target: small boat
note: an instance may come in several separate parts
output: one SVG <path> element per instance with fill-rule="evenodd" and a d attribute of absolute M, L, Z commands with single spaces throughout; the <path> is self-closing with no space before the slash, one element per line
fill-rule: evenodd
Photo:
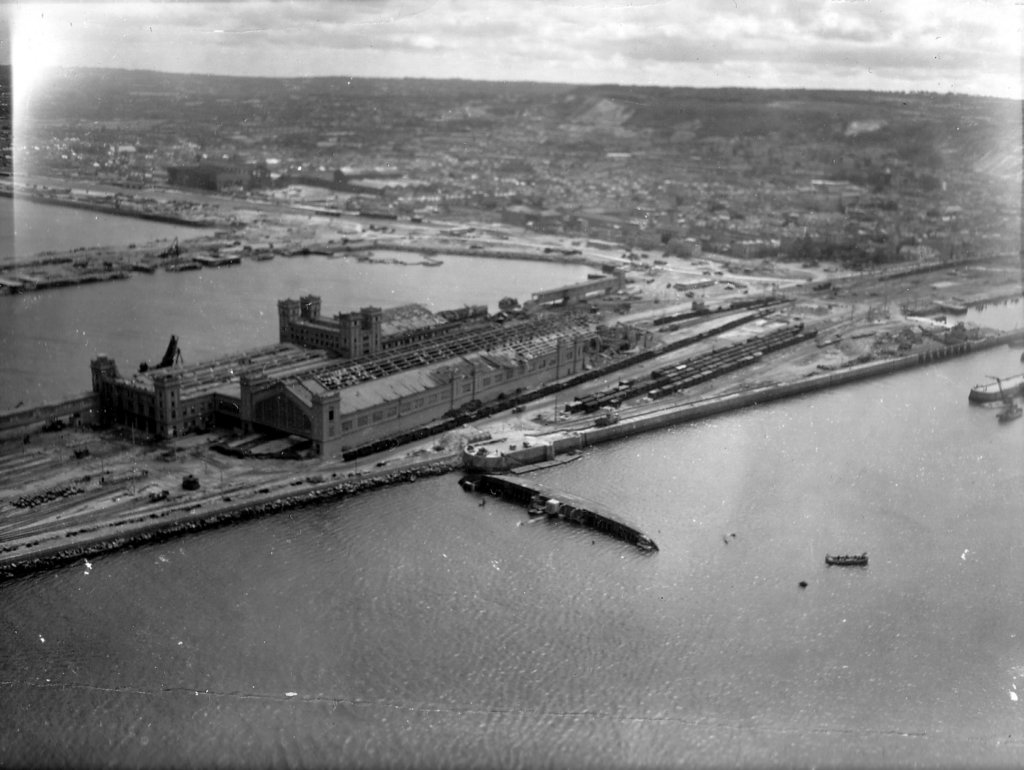
<path fill-rule="evenodd" d="M 826 554 L 825 563 L 830 566 L 868 566 L 868 557 L 866 552 L 858 555 L 834 555 Z"/>
<path fill-rule="evenodd" d="M 527 512 L 531 517 L 544 515 L 546 499 L 539 495 L 533 495 L 530 500 L 527 508 Z"/>
<path fill-rule="evenodd" d="M 1003 423 L 1011 421 L 1020 417 L 1024 414 L 1024 409 L 1012 399 L 1005 399 L 1003 407 L 997 415 L 999 422 Z"/>

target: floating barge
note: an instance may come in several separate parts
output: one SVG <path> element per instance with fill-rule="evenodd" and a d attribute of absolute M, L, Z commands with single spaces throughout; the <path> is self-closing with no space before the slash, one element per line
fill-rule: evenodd
<path fill-rule="evenodd" d="M 866 567 L 868 564 L 868 557 L 866 553 L 851 555 L 836 555 L 826 554 L 825 559 L 826 566 L 851 566 Z"/>
<path fill-rule="evenodd" d="M 241 257 L 237 255 L 224 256 L 216 255 L 196 255 L 193 260 L 206 267 L 218 267 L 234 265 L 238 265 L 241 261 Z"/>
<path fill-rule="evenodd" d="M 163 269 L 167 272 L 180 272 L 192 270 L 198 270 L 202 268 L 202 264 L 194 260 L 187 260 L 165 265 Z"/>
<path fill-rule="evenodd" d="M 570 494 L 554 490 L 536 481 L 500 474 L 465 475 L 459 483 L 464 490 L 485 493 L 515 502 L 527 507 L 533 513 L 542 512 L 549 516 L 557 517 L 586 526 L 613 537 L 630 543 L 645 551 L 657 551 L 658 547 L 651 538 L 642 532 L 633 524 L 612 513 L 599 504 Z"/>

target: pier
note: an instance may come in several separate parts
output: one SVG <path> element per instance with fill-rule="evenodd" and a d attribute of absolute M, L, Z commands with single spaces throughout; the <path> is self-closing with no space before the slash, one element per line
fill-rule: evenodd
<path fill-rule="evenodd" d="M 483 474 L 485 475 L 463 477 L 459 483 L 466 491 L 477 491 L 506 499 L 527 506 L 532 513 L 541 513 L 586 526 L 634 545 L 644 551 L 657 551 L 658 547 L 651 538 L 639 530 L 637 526 L 612 513 L 598 503 L 564 492 L 554 490 L 539 482 L 500 474 Z"/>

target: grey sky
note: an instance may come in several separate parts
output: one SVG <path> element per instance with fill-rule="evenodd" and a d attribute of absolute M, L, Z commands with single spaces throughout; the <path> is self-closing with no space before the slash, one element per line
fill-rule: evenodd
<path fill-rule="evenodd" d="M 15 2 L 9 4 L 16 83 L 41 65 L 92 66 L 262 76 L 336 75 L 630 83 L 711 87 L 728 86 L 948 91 L 1021 97 L 1022 0 L 659 0 L 628 2 L 541 0 L 300 0 L 296 2 L 65 2 L 61 3 Z"/>

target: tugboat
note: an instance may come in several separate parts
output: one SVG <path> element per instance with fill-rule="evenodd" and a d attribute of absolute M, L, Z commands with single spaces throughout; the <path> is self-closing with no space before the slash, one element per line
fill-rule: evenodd
<path fill-rule="evenodd" d="M 997 415 L 999 422 L 1004 423 L 1009 422 L 1020 417 L 1024 414 L 1024 409 L 1011 398 L 1004 399 L 1004 405 Z"/>
<path fill-rule="evenodd" d="M 998 378 L 992 378 L 996 380 L 1003 406 L 998 413 L 997 417 L 1000 423 L 1008 422 L 1021 417 L 1023 410 L 1006 391 L 1002 388 L 1002 381 Z"/>
<path fill-rule="evenodd" d="M 868 566 L 868 557 L 866 552 L 858 555 L 834 555 L 826 554 L 825 563 L 830 566 Z"/>

